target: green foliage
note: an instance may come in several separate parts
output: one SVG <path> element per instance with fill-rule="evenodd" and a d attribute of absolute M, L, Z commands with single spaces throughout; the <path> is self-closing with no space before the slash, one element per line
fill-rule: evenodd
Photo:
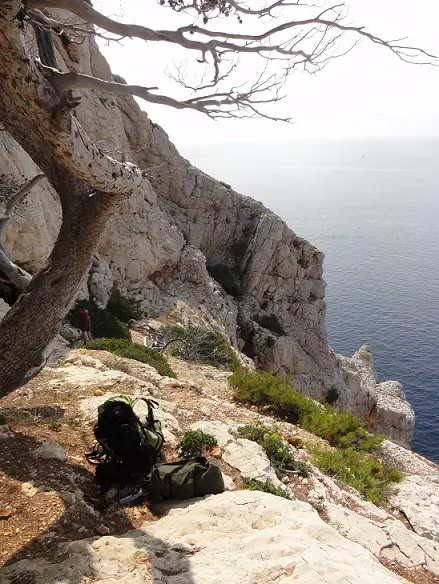
<path fill-rule="evenodd" d="M 145 363 L 153 367 L 162 375 L 175 378 L 176 376 L 170 367 L 165 357 L 159 351 L 136 344 L 127 339 L 102 338 L 86 345 L 87 349 L 98 350 L 103 350 L 108 351 L 118 356 L 133 359 Z"/>
<path fill-rule="evenodd" d="M 230 378 L 229 382 L 235 393 L 235 399 L 241 402 L 257 404 L 270 405 L 277 414 L 293 423 L 298 423 L 305 429 L 328 441 L 333 446 L 344 449 L 349 448 L 360 451 L 371 452 L 379 452 L 384 436 L 372 434 L 367 431 L 366 425 L 352 414 L 335 410 L 332 406 L 319 404 L 293 390 L 290 379 L 283 379 L 268 372 L 258 371 L 253 373 L 241 368 L 235 370 Z"/>
<path fill-rule="evenodd" d="M 313 462 L 324 471 L 357 489 L 369 500 L 377 504 L 385 502 L 391 491 L 391 484 L 401 480 L 401 475 L 398 471 L 387 468 L 379 456 L 384 436 L 373 434 L 367 429 L 366 425 L 350 413 L 336 411 L 332 406 L 320 404 L 294 391 L 291 385 L 291 379 L 286 380 L 264 371 L 250 372 L 242 368 L 236 368 L 229 380 L 237 400 L 246 403 L 269 405 L 276 414 L 327 440 L 335 449 L 314 448 L 313 453 Z M 249 437 L 262 445 L 266 442 L 266 433 L 261 426 L 240 429 Z M 269 448 L 271 456 L 275 456 L 277 444 L 274 436 Z M 282 463 L 282 450 L 277 450 L 278 462 Z"/>
<path fill-rule="evenodd" d="M 228 189 L 231 189 L 232 188 L 231 185 L 223 181 L 219 181 L 219 183 L 223 186 Z"/>
<path fill-rule="evenodd" d="M 170 347 L 171 353 L 187 361 L 208 364 L 217 367 L 229 367 L 237 361 L 234 353 L 227 339 L 219 332 L 201 327 L 191 326 L 185 328 L 181 326 L 175 326 L 171 327 L 163 327 L 161 330 L 167 340 L 174 339 L 180 339 L 181 343 L 176 344 L 173 351 L 171 343 Z"/>
<path fill-rule="evenodd" d="M 70 319 L 73 326 L 79 328 L 79 315 L 82 310 L 87 309 L 89 312 L 92 329 L 92 336 L 95 338 L 107 338 L 130 339 L 131 337 L 129 329 L 113 314 L 106 309 L 101 309 L 92 301 L 86 300 L 77 301 L 75 308 L 71 313 Z"/>
<path fill-rule="evenodd" d="M 359 452 L 351 448 L 345 449 L 330 449 L 314 446 L 311 450 L 313 462 L 323 471 L 331 476 L 335 477 L 359 491 L 366 499 L 377 505 L 381 505 L 385 503 L 392 491 L 392 484 L 402 481 L 402 476 L 397 470 L 388 468 L 376 455 L 371 455 L 363 451 Z"/>
<path fill-rule="evenodd" d="M 51 420 L 48 424 L 49 429 L 56 432 L 60 432 L 62 427 L 61 428 L 61 423 L 55 420 Z"/>
<path fill-rule="evenodd" d="M 192 431 L 193 430 L 185 432 L 181 441 L 177 446 L 176 449 L 183 458 L 191 458 L 201 456 L 204 452 L 208 453 L 218 444 L 215 437 L 200 430 Z"/>
<path fill-rule="evenodd" d="M 142 311 L 140 308 L 140 301 L 127 297 L 123 296 L 119 290 L 115 289 L 112 294 L 107 304 L 107 310 L 125 324 L 132 320 L 140 320 L 142 317 Z"/>
<path fill-rule="evenodd" d="M 290 495 L 280 487 L 274 485 L 269 481 L 264 482 L 253 479 L 243 477 L 244 489 L 254 491 L 260 491 L 272 494 L 276 496 L 282 497 L 286 499 L 290 499 Z"/>
<path fill-rule="evenodd" d="M 304 463 L 296 462 L 290 449 L 283 439 L 279 431 L 276 427 L 271 427 L 261 424 L 255 425 L 247 425 L 239 427 L 237 431 L 240 436 L 256 442 L 264 449 L 273 467 L 281 474 L 286 470 L 297 470 L 301 476 L 308 476 L 308 466 Z"/>

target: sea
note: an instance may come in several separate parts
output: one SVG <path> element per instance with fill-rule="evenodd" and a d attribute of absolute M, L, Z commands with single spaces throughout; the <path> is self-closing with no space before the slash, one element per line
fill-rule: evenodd
<path fill-rule="evenodd" d="M 187 148 L 183 151 L 193 164 L 242 193 L 260 201 L 279 215 L 300 236 L 308 240 L 325 253 L 324 278 L 327 284 L 327 328 L 330 344 L 338 352 L 350 357 L 363 343 L 372 347 L 378 380 L 399 380 L 415 410 L 416 423 L 412 449 L 439 463 L 439 139 L 333 140 L 302 140 L 206 145 L 201 148 Z"/>

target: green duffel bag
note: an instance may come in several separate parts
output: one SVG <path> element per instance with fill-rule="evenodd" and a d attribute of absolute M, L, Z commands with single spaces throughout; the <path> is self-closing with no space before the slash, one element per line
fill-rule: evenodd
<path fill-rule="evenodd" d="M 222 493 L 224 490 L 224 483 L 221 471 L 217 466 L 211 464 L 203 457 L 199 457 L 193 459 L 178 461 L 179 462 L 158 464 L 154 466 L 148 475 L 144 486 L 146 490 L 155 500 L 184 499 L 212 494 Z"/>

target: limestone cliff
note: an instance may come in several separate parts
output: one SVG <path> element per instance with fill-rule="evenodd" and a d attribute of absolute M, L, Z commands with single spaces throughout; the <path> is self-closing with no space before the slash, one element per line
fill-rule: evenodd
<path fill-rule="evenodd" d="M 413 413 L 399 385 L 377 384 L 370 356 L 365 359 L 366 348 L 351 359 L 336 356 L 329 347 L 325 327 L 325 285 L 322 278 L 323 254 L 306 241 L 300 238 L 279 218 L 260 204 L 229 189 L 194 167 L 180 156 L 163 129 L 153 123 L 132 98 L 113 98 L 89 92 L 76 112 L 81 124 L 100 147 L 116 158 L 126 157 L 140 165 L 148 177 L 140 191 L 124 204 L 101 240 L 82 295 L 91 295 L 104 305 L 114 284 L 141 300 L 149 316 L 174 313 L 180 320 L 198 318 L 224 331 L 232 342 L 271 371 L 293 377 L 296 386 L 312 397 L 330 396 L 336 406 L 353 412 L 360 417 L 371 414 L 378 428 L 403 445 L 410 442 L 414 424 Z M 44 264 L 56 236 L 60 221 L 60 209 L 56 195 L 47 183 L 42 183 L 30 196 L 27 203 L 9 224 L 4 245 L 15 261 L 34 272 Z M 58 42 L 58 58 L 63 67 L 110 80 L 114 77 L 92 38 L 67 50 Z M 6 174 L 8 182 L 17 183 L 36 174 L 36 167 L 26 154 L 6 132 L 0 132 L 0 174 Z"/>

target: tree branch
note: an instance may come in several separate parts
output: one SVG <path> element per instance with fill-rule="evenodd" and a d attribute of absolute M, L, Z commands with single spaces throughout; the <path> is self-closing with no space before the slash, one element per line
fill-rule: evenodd
<path fill-rule="evenodd" d="M 19 290 L 24 291 L 30 283 L 33 277 L 27 272 L 18 266 L 9 259 L 4 249 L 0 246 L 0 270 L 5 277 L 6 275 L 8 282 L 16 286 Z"/>
<path fill-rule="evenodd" d="M 180 109 L 194 109 L 215 118 L 257 116 L 276 119 L 261 112 L 258 108 L 258 104 L 280 101 L 279 88 L 283 86 L 288 76 L 299 66 L 306 72 L 317 73 L 333 59 L 343 56 L 355 47 L 359 39 L 365 39 L 389 50 L 403 61 L 422 64 L 434 62 L 435 57 L 422 49 L 404 45 L 401 40 L 388 41 L 369 32 L 363 27 L 346 23 L 347 6 L 342 2 L 317 11 L 317 5 L 304 3 L 300 0 L 276 0 L 267 6 L 253 9 L 240 0 L 160 0 L 179 12 L 196 11 L 197 21 L 174 30 L 156 30 L 135 24 L 125 24 L 103 15 L 84 0 L 28 0 L 26 6 L 27 13 L 52 28 L 59 27 L 59 22 L 43 14 L 38 8 L 60 8 L 79 18 L 83 27 L 94 26 L 120 38 L 136 38 L 149 42 L 167 42 L 202 54 L 198 62 L 212 68 L 212 82 L 187 83 L 179 73 L 174 78 L 184 89 L 192 91 L 195 96 L 185 100 L 157 94 L 150 91 L 158 89 L 118 84 L 79 74 L 52 74 L 52 82 L 59 92 L 74 89 L 90 89 L 118 95 L 134 95 L 152 103 L 165 105 Z M 282 73 L 269 87 L 273 94 L 271 98 L 254 101 L 252 91 L 238 91 L 234 88 L 216 93 L 208 97 L 201 93 L 208 88 L 218 88 L 233 76 L 239 74 L 237 64 L 231 64 L 230 53 L 233 58 L 244 54 L 274 63 L 279 62 L 283 65 Z M 290 19 L 268 28 L 259 34 L 240 33 L 229 30 L 213 30 L 196 24 L 199 16 L 206 25 L 208 19 L 206 13 L 227 16 L 232 12 L 253 17 L 269 16 L 280 20 L 280 9 L 315 8 L 316 13 L 312 18 Z M 342 35 L 351 35 L 353 39 L 339 47 Z M 260 86 L 265 84 L 259 79 Z"/>
<path fill-rule="evenodd" d="M 106 81 L 93 77 L 73 72 L 64 73 L 50 69 L 50 81 L 58 91 L 81 90 L 95 90 L 113 95 L 137 96 L 151 103 L 166 105 L 178 109 L 192 109 L 205 114 L 214 119 L 221 117 L 237 118 L 250 117 L 264 117 L 278 121 L 290 121 L 290 118 L 278 118 L 264 114 L 258 109 L 259 105 L 276 102 L 281 99 L 279 92 L 285 81 L 285 73 L 279 78 L 273 75 L 265 80 L 261 75 L 257 82 L 247 91 L 238 92 L 234 88 L 228 92 L 219 92 L 180 101 L 168 96 L 150 93 L 154 88 L 146 88 L 139 86 Z M 272 92 L 271 97 L 263 98 L 256 94 Z M 250 110 L 250 116 L 244 115 L 245 110 Z"/>

